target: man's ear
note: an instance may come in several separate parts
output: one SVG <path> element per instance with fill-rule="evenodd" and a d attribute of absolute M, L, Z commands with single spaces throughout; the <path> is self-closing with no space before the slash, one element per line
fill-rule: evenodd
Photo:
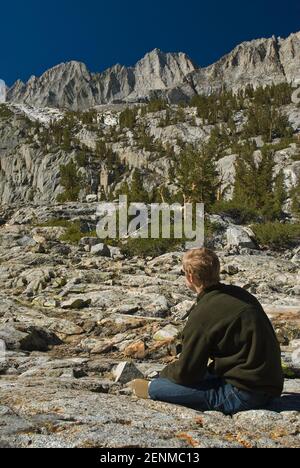
<path fill-rule="evenodd" d="M 191 282 L 193 285 L 194 281 L 194 275 L 192 273 L 188 273 L 187 277 L 190 284 Z"/>

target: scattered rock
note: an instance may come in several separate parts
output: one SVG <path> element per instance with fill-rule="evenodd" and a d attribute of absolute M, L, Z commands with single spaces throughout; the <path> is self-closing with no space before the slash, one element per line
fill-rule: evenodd
<path fill-rule="evenodd" d="M 239 273 L 239 269 L 238 266 L 231 264 L 227 264 L 222 268 L 221 273 L 225 273 L 229 275 L 235 275 Z"/>
<path fill-rule="evenodd" d="M 22 325 L 11 325 L 7 324 L 0 327 L 0 339 L 4 341 L 8 350 L 40 351 L 48 351 L 50 346 L 60 345 L 61 343 L 60 339 L 52 332 L 49 331 L 42 328 L 30 326 Z"/>
<path fill-rule="evenodd" d="M 142 372 L 138 370 L 136 366 L 131 362 L 124 362 L 120 364 L 113 370 L 113 374 L 115 378 L 115 382 L 117 383 L 125 384 L 135 379 L 144 378 Z"/>
<path fill-rule="evenodd" d="M 107 257 L 111 257 L 111 253 L 110 250 L 106 244 L 100 243 L 97 244 L 91 247 L 91 254 L 95 256 Z"/>
<path fill-rule="evenodd" d="M 79 246 L 85 247 L 86 246 L 91 247 L 89 248 L 99 245 L 99 239 L 96 237 L 83 237 L 79 242 Z"/>
<path fill-rule="evenodd" d="M 170 309 L 172 316 L 176 320 L 182 320 L 187 319 L 189 314 L 191 310 L 195 305 L 195 301 L 186 300 L 179 303 L 175 306 Z"/>
<path fill-rule="evenodd" d="M 61 306 L 64 309 L 83 309 L 89 307 L 91 303 L 91 299 L 86 299 L 86 300 L 79 298 L 73 298 L 62 303 Z"/>
<path fill-rule="evenodd" d="M 159 341 L 172 340 L 178 336 L 179 332 L 176 327 L 175 327 L 172 325 L 167 325 L 167 326 L 155 333 L 153 337 L 154 340 Z"/>
<path fill-rule="evenodd" d="M 143 341 L 139 341 L 126 346 L 123 352 L 126 357 L 130 357 L 136 359 L 144 359 L 145 357 L 146 352 L 145 348 L 145 344 Z"/>

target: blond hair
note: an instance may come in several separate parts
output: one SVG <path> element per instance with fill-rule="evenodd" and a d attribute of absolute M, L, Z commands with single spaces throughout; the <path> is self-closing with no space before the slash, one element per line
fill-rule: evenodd
<path fill-rule="evenodd" d="M 220 282 L 220 262 L 218 257 L 215 252 L 209 249 L 205 248 L 201 248 L 199 249 L 193 249 L 185 253 L 183 260 L 183 268 L 186 273 L 191 274 L 195 276 L 199 283 L 203 288 L 207 288 Z"/>

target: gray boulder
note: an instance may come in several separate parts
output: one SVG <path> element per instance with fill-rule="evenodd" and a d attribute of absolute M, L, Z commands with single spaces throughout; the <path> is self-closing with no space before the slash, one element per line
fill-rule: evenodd
<path fill-rule="evenodd" d="M 99 245 L 99 239 L 96 237 L 83 237 L 79 242 L 79 246 L 83 247 L 87 246 L 89 247 L 93 247 L 97 245 Z"/>
<path fill-rule="evenodd" d="M 46 352 L 49 348 L 51 346 L 62 344 L 61 340 L 52 332 L 39 327 L 22 325 L 21 324 L 15 325 L 6 324 L 1 326 L 0 331 L 0 340 L 4 341 L 7 350 L 39 351 Z"/>
<path fill-rule="evenodd" d="M 81 309 L 89 307 L 91 303 L 91 299 L 76 298 L 72 298 L 67 301 L 63 302 L 61 306 L 64 309 Z"/>
<path fill-rule="evenodd" d="M 227 243 L 228 247 L 232 247 L 237 246 L 237 247 L 254 249 L 258 248 L 254 240 L 255 236 L 249 228 L 245 228 L 238 226 L 231 226 L 227 229 L 226 233 L 227 237 Z"/>
<path fill-rule="evenodd" d="M 91 254 L 97 256 L 106 257 L 110 258 L 111 257 L 111 253 L 109 247 L 102 243 L 99 243 L 91 247 Z"/>
<path fill-rule="evenodd" d="M 132 362 L 124 362 L 120 364 L 113 370 L 113 374 L 115 378 L 115 382 L 125 384 L 135 379 L 143 378 L 144 376 L 137 368 Z"/>

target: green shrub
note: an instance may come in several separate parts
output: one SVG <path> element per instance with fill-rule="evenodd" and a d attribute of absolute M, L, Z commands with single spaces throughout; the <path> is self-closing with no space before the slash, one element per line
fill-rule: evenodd
<path fill-rule="evenodd" d="M 147 107 L 147 112 L 151 113 L 154 112 L 158 112 L 164 110 L 168 108 L 168 104 L 165 100 L 159 99 L 151 99 Z"/>
<path fill-rule="evenodd" d="M 70 221 L 68 220 L 62 219 L 58 219 L 54 218 L 42 223 L 37 225 L 37 227 L 59 227 L 68 228 Z"/>
<path fill-rule="evenodd" d="M 262 224 L 255 224 L 251 226 L 252 229 L 255 234 L 257 240 L 260 245 L 263 246 L 275 248 L 286 248 L 291 246 L 291 245 L 299 243 L 300 237 L 300 223 L 294 224 L 285 224 L 278 222 L 270 222 Z"/>
<path fill-rule="evenodd" d="M 259 216 L 256 210 L 250 207 L 237 202 L 232 200 L 227 201 L 225 200 L 220 200 L 215 203 L 210 211 L 215 214 L 223 214 L 231 217 L 239 224 L 247 224 L 250 222 L 255 222 L 259 221 Z"/>
<path fill-rule="evenodd" d="M 13 112 L 4 104 L 1 104 L 0 107 L 0 119 L 6 120 L 13 116 Z"/>
<path fill-rule="evenodd" d="M 298 377 L 297 376 L 295 372 L 288 364 L 283 361 L 282 362 L 282 367 L 283 373 L 285 378 L 289 379 L 293 379 Z"/>
<path fill-rule="evenodd" d="M 297 217 L 300 217 L 300 181 L 298 181 L 297 185 L 294 187 L 292 189 L 290 193 L 292 201 L 292 210 L 293 214 Z"/>
<path fill-rule="evenodd" d="M 222 232 L 224 228 L 223 228 L 221 224 L 216 222 L 214 223 L 213 223 L 209 220 L 205 220 L 204 233 L 205 231 L 205 242 L 212 240 L 214 237 L 216 235 Z"/>
<path fill-rule="evenodd" d="M 145 257 L 149 256 L 154 257 L 162 255 L 170 251 L 176 250 L 177 248 L 181 246 L 181 240 L 175 239 L 143 239 L 139 238 L 135 239 L 131 237 L 125 244 L 121 245 L 121 251 L 125 256 L 129 257 L 138 256 Z M 110 244 L 110 242 L 107 243 Z"/>
<path fill-rule="evenodd" d="M 185 245 L 185 242 L 190 240 L 183 235 L 182 239 L 174 239 L 174 226 L 171 226 L 171 239 L 165 239 L 161 238 L 157 239 L 139 239 L 131 238 L 124 244 L 119 245 L 123 254 L 130 257 L 137 256 L 145 257 L 150 256 L 154 257 L 162 255 L 168 252 L 179 250 Z M 221 232 L 223 229 L 221 225 L 217 223 L 212 223 L 208 220 L 205 221 L 205 242 L 210 241 L 216 234 Z M 110 240 L 108 243 L 111 244 Z"/>
<path fill-rule="evenodd" d="M 88 158 L 86 153 L 82 151 L 80 151 L 76 154 L 75 159 L 78 166 L 79 167 L 88 167 L 89 163 L 89 158 Z"/>
<path fill-rule="evenodd" d="M 80 221 L 72 221 L 64 219 L 53 219 L 47 220 L 47 222 L 40 224 L 36 224 L 37 227 L 61 227 L 66 229 L 65 235 L 64 233 L 60 239 L 60 240 L 64 242 L 77 244 L 83 237 L 97 237 L 97 234 L 95 230 L 87 232 L 83 232 L 82 230 Z"/>
<path fill-rule="evenodd" d="M 69 221 L 66 226 L 67 229 L 65 233 L 60 239 L 61 241 L 73 244 L 77 244 L 83 237 L 97 237 L 97 235 L 95 231 L 85 232 L 82 231 L 80 221 L 73 222 Z"/>
<path fill-rule="evenodd" d="M 133 129 L 136 123 L 136 117 L 137 113 L 136 109 L 134 109 L 126 108 L 120 115 L 120 121 L 119 119 L 120 125 L 120 127 L 123 128 Z"/>

